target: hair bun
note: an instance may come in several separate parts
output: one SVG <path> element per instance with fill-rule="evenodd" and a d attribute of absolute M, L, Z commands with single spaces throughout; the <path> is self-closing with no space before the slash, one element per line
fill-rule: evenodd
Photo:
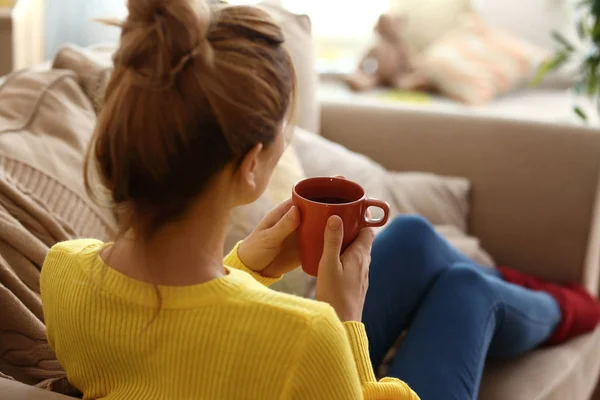
<path fill-rule="evenodd" d="M 123 26 L 120 49 L 115 56 L 115 65 L 128 68 L 139 78 L 144 81 L 150 81 L 159 85 L 173 75 L 175 69 L 179 69 L 182 60 L 189 59 L 189 55 L 193 53 L 195 58 L 204 56 L 197 50 L 206 48 L 206 37 L 210 21 L 210 9 L 204 0 L 128 0 L 129 15 Z"/>
<path fill-rule="evenodd" d="M 142 22 L 152 22 L 156 16 L 168 16 L 169 14 L 173 14 L 173 10 L 183 7 L 194 9 L 198 3 L 201 6 L 206 5 L 205 1 L 199 0 L 128 0 L 129 19 Z"/>
<path fill-rule="evenodd" d="M 103 108 L 99 113 L 86 164 L 86 186 L 91 193 L 90 179 L 97 174 L 119 210 L 121 233 L 133 228 L 137 239 L 148 242 L 167 224 L 183 216 L 206 191 L 215 177 L 230 166 L 236 166 L 250 150 L 261 144 L 266 147 L 279 137 L 282 123 L 293 114 L 296 83 L 292 61 L 286 49 L 282 45 L 283 35 L 279 26 L 261 8 L 246 6 L 224 6 L 189 0 L 129 0 L 130 15 L 123 24 L 120 46 L 115 55 L 115 67 L 105 90 Z"/>

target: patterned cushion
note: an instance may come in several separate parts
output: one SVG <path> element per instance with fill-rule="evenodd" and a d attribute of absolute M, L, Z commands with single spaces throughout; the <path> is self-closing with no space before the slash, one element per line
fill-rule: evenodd
<path fill-rule="evenodd" d="M 482 104 L 490 101 L 499 95 L 523 85 L 546 55 L 545 51 L 510 34 L 487 25 L 477 16 L 471 13 L 461 26 L 447 34 L 427 50 L 424 56 L 424 64 L 425 72 L 433 84 L 445 95 L 458 101 L 470 104 Z"/>

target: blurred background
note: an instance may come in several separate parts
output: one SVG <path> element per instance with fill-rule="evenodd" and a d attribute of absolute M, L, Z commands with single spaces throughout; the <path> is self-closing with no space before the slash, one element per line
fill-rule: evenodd
<path fill-rule="evenodd" d="M 293 12 L 310 15 L 317 53 L 317 67 L 322 72 L 327 71 L 348 72 L 356 66 L 357 59 L 374 38 L 373 28 L 379 16 L 384 12 L 391 11 L 408 16 L 407 34 L 417 50 L 421 50 L 440 36 L 456 23 L 456 19 L 465 9 L 474 8 L 484 19 L 493 20 L 494 24 L 543 47 L 552 46 L 551 29 L 559 30 L 571 39 L 576 39 L 574 0 L 371 0 L 367 1 L 349 0 L 280 0 L 281 5 Z M 46 57 L 51 58 L 64 43 L 73 43 L 84 46 L 100 42 L 110 42 L 118 39 L 118 30 L 92 22 L 96 17 L 123 17 L 127 14 L 124 0 L 46 0 Z M 231 4 L 253 4 L 261 2 L 256 0 L 231 0 Z"/>
<path fill-rule="evenodd" d="M 409 104 L 435 103 L 427 108 L 454 112 L 473 113 L 474 108 L 461 108 L 462 105 L 479 106 L 478 112 L 512 118 L 541 118 L 553 122 L 570 121 L 574 113 L 598 116 L 600 85 L 600 0 L 228 0 L 232 4 L 260 4 L 271 9 L 284 31 L 286 42 L 295 44 L 292 53 L 295 63 L 313 74 L 310 79 L 319 81 L 318 94 L 321 100 L 343 97 L 351 102 L 373 100 Z M 83 47 L 102 45 L 113 50 L 118 42 L 120 30 L 95 22 L 99 18 L 126 18 L 126 0 L 0 0 L 0 70 L 1 74 L 53 60 L 61 48 L 69 43 Z M 313 87 L 301 79 L 301 87 Z M 393 71 L 393 76 L 384 76 L 386 71 Z M 593 99 L 580 104 L 583 97 Z M 388 26 L 383 31 L 375 27 Z"/>

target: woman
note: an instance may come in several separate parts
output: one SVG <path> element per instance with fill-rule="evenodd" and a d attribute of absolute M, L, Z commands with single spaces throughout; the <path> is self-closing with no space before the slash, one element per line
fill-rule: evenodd
<path fill-rule="evenodd" d="M 71 383 L 83 392 L 86 399 L 240 399 L 300 398 L 305 399 L 418 399 L 414 391 L 397 377 L 376 381 L 373 370 L 402 331 L 410 325 L 409 333 L 391 368 L 391 375 L 407 380 L 424 399 L 475 398 L 486 354 L 509 357 L 545 342 L 562 323 L 560 304 L 550 295 L 507 284 L 497 273 L 482 270 L 448 245 L 421 219 L 406 216 L 395 221 L 373 244 L 373 233 L 365 229 L 340 257 L 343 223 L 337 216 L 329 219 L 314 301 L 277 293 L 264 287 L 298 265 L 294 233 L 299 223 L 299 213 L 288 201 L 271 212 L 248 238 L 221 260 L 227 220 L 233 207 L 255 201 L 263 192 L 284 149 L 283 127 L 292 107 L 296 77 L 279 28 L 260 10 L 250 7 L 209 7 L 191 0 L 130 0 L 127 18 L 88 160 L 119 210 L 121 233 L 112 245 L 89 239 L 56 244 L 48 255 L 42 271 L 41 287 L 48 338 Z"/>

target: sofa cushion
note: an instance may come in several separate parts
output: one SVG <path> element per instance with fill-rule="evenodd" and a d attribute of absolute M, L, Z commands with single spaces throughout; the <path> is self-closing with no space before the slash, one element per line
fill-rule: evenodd
<path fill-rule="evenodd" d="M 495 265 L 493 259 L 480 245 L 479 240 L 466 234 L 467 221 L 469 210 L 469 199 L 470 183 L 466 179 L 454 177 L 443 177 L 438 175 L 421 173 L 400 173 L 387 171 L 380 165 L 365 156 L 351 151 L 318 135 L 297 128 L 292 143 L 297 152 L 306 176 L 324 176 L 341 175 L 362 185 L 369 196 L 389 201 L 391 208 L 390 216 L 394 217 L 401 214 L 417 214 L 427 218 L 446 239 L 462 252 L 482 265 L 491 267 Z M 311 295 L 314 288 L 314 280 L 305 275 L 301 277 L 301 272 L 295 271 L 293 290 L 300 288 L 304 295 Z M 290 290 L 288 284 L 283 290 Z M 298 280 L 304 283 L 297 284 Z"/>
<path fill-rule="evenodd" d="M 423 66 L 425 74 L 434 86 L 445 95 L 455 100 L 469 104 L 481 104 L 489 102 L 497 96 L 508 92 L 524 84 L 538 66 L 549 53 L 511 34 L 490 26 L 475 14 L 469 14 L 459 27 L 449 32 L 425 52 Z"/>
<path fill-rule="evenodd" d="M 406 27 L 405 36 L 408 42 L 415 51 L 421 52 L 431 45 L 448 31 L 456 27 L 460 22 L 460 18 L 470 10 L 471 0 L 430 0 L 426 1 L 418 0 L 404 0 L 400 1 L 393 1 L 393 11 L 407 17 L 408 23 Z"/>
<path fill-rule="evenodd" d="M 351 151 L 318 135 L 313 134 L 297 128 L 293 143 L 298 153 L 307 176 L 332 175 L 341 175 L 362 185 L 369 196 L 385 200 L 390 203 L 392 217 L 402 214 L 417 214 L 426 218 L 437 227 L 439 231 L 461 251 L 484 265 L 493 266 L 492 258 L 479 246 L 479 242 L 466 234 L 469 205 L 470 182 L 464 178 L 454 177 L 444 177 L 434 174 L 410 172 L 390 172 L 367 157 Z"/>
<path fill-rule="evenodd" d="M 258 200 L 250 204 L 234 208 L 231 214 L 226 236 L 224 252 L 226 254 L 240 241 L 247 237 L 260 222 L 264 216 L 278 204 L 290 198 L 292 188 L 296 182 L 305 177 L 304 171 L 301 165 L 294 147 L 290 145 L 286 150 L 275 168 L 267 189 Z M 285 276 L 283 280 L 287 280 Z"/>
<path fill-rule="evenodd" d="M 493 266 L 493 260 L 481 247 L 478 240 L 465 234 L 470 182 L 461 178 L 443 177 L 431 174 L 409 173 L 390 173 L 368 158 L 348 150 L 315 134 L 297 128 L 291 146 L 285 153 L 276 169 L 268 191 L 256 202 L 233 210 L 226 240 L 225 251 L 230 250 L 239 241 L 246 237 L 269 211 L 278 203 L 291 195 L 291 189 L 295 182 L 305 176 L 330 175 L 342 175 L 363 185 L 370 196 L 385 199 L 391 203 L 391 215 L 408 214 L 420 214 L 435 223 L 439 232 L 464 253 L 482 265 Z M 274 289 L 304 297 L 312 297 L 315 280 L 298 269 L 286 275 L 280 282 L 273 285 Z M 273 190 L 277 192 L 278 196 L 273 196 Z M 298 158 L 303 165 L 297 165 Z"/>
<path fill-rule="evenodd" d="M 589 399 L 594 390 L 597 379 L 597 372 L 600 365 L 600 327 L 592 333 L 581 337 L 556 347 L 537 350 L 526 354 L 519 359 L 510 361 L 490 361 L 485 370 L 479 397 L 482 400 L 585 400 Z"/>
<path fill-rule="evenodd" d="M 270 201 L 274 204 L 278 204 L 290 198 L 291 196 L 291 188 L 299 181 L 305 178 L 305 173 L 298 156 L 295 147 L 290 145 L 284 152 L 277 165 L 270 180 L 266 193 Z"/>
<path fill-rule="evenodd" d="M 6 379 L 0 378 L 0 392 L 5 399 L 20 400 L 73 400 L 73 398 L 32 387 L 28 385 Z"/>
<path fill-rule="evenodd" d="M 82 169 L 86 146 L 94 130 L 95 115 L 92 105 L 79 86 L 75 74 L 68 71 L 22 71 L 7 77 L 0 87 L 0 272 L 0 308 L 6 312 L 0 320 L 0 370 L 20 381 L 39 385 L 68 393 L 74 392 L 46 340 L 39 290 L 39 272 L 48 249 L 57 242 L 80 237 L 95 237 L 106 240 L 116 234 L 116 222 L 111 210 L 98 207 L 88 198 L 83 184 Z"/>
<path fill-rule="evenodd" d="M 89 199 L 83 184 L 82 166 L 87 145 L 93 132 L 96 119 L 92 105 L 77 83 L 78 79 L 74 73 L 65 71 L 23 71 L 9 76 L 0 88 L 0 166 L 7 177 L 18 187 L 44 206 L 63 223 L 66 229 L 76 237 L 88 236 L 106 240 L 115 233 L 115 219 L 111 210 L 97 206 Z"/>
<path fill-rule="evenodd" d="M 556 347 L 538 349 L 527 353 L 516 359 L 502 361 L 488 360 L 482 379 L 478 399 L 483 400 L 588 400 L 593 392 L 598 378 L 596 373 L 600 367 L 600 327 L 593 332 Z M 387 369 L 387 365 L 394 356 L 395 350 L 386 357 L 385 363 L 379 371 L 379 376 L 385 376 Z"/>
<path fill-rule="evenodd" d="M 317 96 L 319 78 L 316 68 L 316 54 L 311 32 L 311 22 L 308 16 L 294 14 L 271 2 L 266 1 L 260 4 L 282 28 L 285 38 L 285 45 L 289 52 L 293 62 L 297 78 L 297 88 L 298 92 L 296 108 L 297 115 L 296 122 L 297 126 L 312 132 L 318 133 L 320 129 L 320 108 Z"/>
<path fill-rule="evenodd" d="M 265 215 L 276 206 L 277 203 L 272 202 L 267 191 L 256 202 L 247 205 L 234 208 L 232 211 L 226 237 L 224 252 L 227 253 L 240 241 L 247 237 L 260 222 Z M 301 268 L 297 269 L 283 276 L 281 280 L 270 286 L 271 289 L 302 297 L 310 297 L 314 286 L 314 279 L 303 272 Z M 288 191 L 288 198 L 291 194 L 291 185 Z"/>
<path fill-rule="evenodd" d="M 389 202 L 391 207 L 391 214 L 396 215 L 401 213 L 422 215 L 436 225 L 453 225 L 464 231 L 469 210 L 468 199 L 470 184 L 465 178 L 443 177 L 438 175 L 421 173 L 395 173 L 386 171 L 382 166 L 367 157 L 349 150 L 344 147 L 329 140 L 301 129 L 297 129 L 293 143 L 298 153 L 307 176 L 318 176 L 341 175 L 362 185 L 369 196 L 382 199 Z"/>
<path fill-rule="evenodd" d="M 301 129 L 297 129 L 293 143 L 298 153 L 307 176 L 332 175 L 341 175 L 362 185 L 369 196 L 385 200 L 390 203 L 392 217 L 402 214 L 418 214 L 429 220 L 454 245 L 464 253 L 487 267 L 494 265 L 492 258 L 482 249 L 477 239 L 466 235 L 469 206 L 470 181 L 459 177 L 445 177 L 433 174 L 410 172 L 387 172 L 383 167 L 367 157 L 351 151 L 340 145 Z"/>
<path fill-rule="evenodd" d="M 542 48 L 553 51 L 559 47 L 559 43 L 553 38 L 553 32 L 559 33 L 578 49 L 584 49 L 585 45 L 577 33 L 577 19 L 579 13 L 575 10 L 571 1 L 558 1 L 551 4 L 546 0 L 530 0 L 526 2 L 519 0 L 474 0 L 473 5 L 474 10 L 487 22 L 497 27 L 505 30 Z M 569 60 L 555 71 L 549 72 L 544 78 L 539 86 L 544 88 L 567 89 L 571 88 L 575 85 L 579 71 L 579 67 L 586 55 L 584 51 L 577 51 L 569 56 Z M 523 16 L 522 18 L 515 18 L 516 14 Z"/>
<path fill-rule="evenodd" d="M 305 177 L 304 171 L 300 163 L 296 150 L 293 146 L 288 146 L 275 169 L 273 175 L 265 193 L 254 203 L 236 208 L 232 210 L 225 243 L 225 253 L 229 252 L 237 243 L 248 236 L 266 214 L 278 204 L 291 197 L 291 189 L 295 183 Z M 313 287 L 313 280 L 299 268 L 283 276 L 282 279 L 271 286 L 272 289 L 303 297 L 309 296 Z"/>

